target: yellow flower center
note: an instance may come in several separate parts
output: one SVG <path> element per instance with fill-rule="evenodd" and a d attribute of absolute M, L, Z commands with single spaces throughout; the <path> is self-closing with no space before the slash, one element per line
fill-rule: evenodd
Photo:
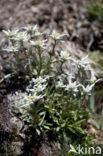
<path fill-rule="evenodd" d="M 66 51 L 64 54 L 64 57 L 68 57 L 68 53 Z"/>
<path fill-rule="evenodd" d="M 34 99 L 38 96 L 36 95 L 29 95 L 28 98 L 29 96 L 29 101 L 33 101 L 31 100 Z"/>
<path fill-rule="evenodd" d="M 42 87 L 42 86 L 39 85 L 39 86 L 33 88 L 36 90 L 40 89 L 41 91 Z M 37 83 L 40 84 L 40 83 L 41 82 Z"/>
<path fill-rule="evenodd" d="M 17 50 L 17 47 L 14 47 L 11 49 L 16 50 Z"/>
<path fill-rule="evenodd" d="M 23 38 L 24 38 L 24 34 L 21 32 L 19 32 L 18 37 Z"/>
<path fill-rule="evenodd" d="M 43 79 L 40 77 L 38 78 L 37 79 L 37 83 L 40 84 Z"/>
<path fill-rule="evenodd" d="M 13 35 L 17 33 L 13 30 L 11 31 L 9 31 L 8 34 L 12 36 Z"/>
<path fill-rule="evenodd" d="M 32 102 L 31 98 L 30 100 L 29 98 L 29 102 Z"/>
<path fill-rule="evenodd" d="M 54 32 L 54 36 L 56 37 L 60 36 L 60 34 L 56 32 Z"/>
<path fill-rule="evenodd" d="M 43 43 L 43 41 L 39 40 L 34 41 L 38 44 L 42 45 Z"/>

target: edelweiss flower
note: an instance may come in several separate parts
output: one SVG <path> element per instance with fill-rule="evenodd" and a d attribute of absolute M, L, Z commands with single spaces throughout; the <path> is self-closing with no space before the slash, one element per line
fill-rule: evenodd
<path fill-rule="evenodd" d="M 38 31 L 38 26 L 36 24 L 35 26 L 31 26 L 23 27 L 26 31 L 31 33 L 35 35 L 33 36 L 39 36 L 43 34 Z"/>
<path fill-rule="evenodd" d="M 36 84 L 38 84 L 45 83 L 49 77 L 50 76 L 45 76 L 44 78 L 40 76 L 39 77 L 35 79 L 36 78 L 32 78 L 32 81 Z"/>
<path fill-rule="evenodd" d="M 85 70 L 90 70 L 90 67 L 88 59 L 88 54 L 87 56 L 81 59 L 82 60 L 71 59 L 74 61 L 78 68 L 81 68 Z"/>
<path fill-rule="evenodd" d="M 43 85 L 40 84 L 40 85 L 34 87 L 34 89 L 36 92 L 40 92 L 44 90 L 46 88 L 47 84 Z"/>
<path fill-rule="evenodd" d="M 27 89 L 28 91 L 35 92 L 41 92 L 46 88 L 47 84 L 38 84 L 34 86 L 33 89 Z"/>
<path fill-rule="evenodd" d="M 100 79 L 98 81 L 94 74 L 94 72 L 91 68 L 91 79 L 88 81 L 92 84 L 98 82 Z"/>
<path fill-rule="evenodd" d="M 94 86 L 94 84 L 90 85 L 87 85 L 85 88 L 82 84 L 78 85 L 81 86 L 83 90 L 84 93 L 89 94 L 90 94 L 91 91 Z"/>
<path fill-rule="evenodd" d="M 18 52 L 19 51 L 19 47 L 17 46 L 11 46 L 6 49 L 2 49 L 9 52 Z"/>
<path fill-rule="evenodd" d="M 86 80 L 91 84 L 95 84 L 94 85 L 98 82 L 103 80 L 103 79 L 99 78 L 101 79 L 97 79 L 94 74 L 94 72 L 91 68 L 91 76 L 90 80 Z"/>
<path fill-rule="evenodd" d="M 54 30 L 50 36 L 51 37 L 55 40 L 59 40 L 67 34 L 61 34 L 55 31 Z"/>
<path fill-rule="evenodd" d="M 46 44 L 45 44 L 47 40 L 37 40 L 35 41 L 30 41 L 31 45 L 35 47 L 40 47 L 38 48 L 45 49 L 46 48 Z"/>
<path fill-rule="evenodd" d="M 62 81 L 58 81 L 56 87 L 59 88 L 65 88 L 65 86 Z"/>
<path fill-rule="evenodd" d="M 72 82 L 71 78 L 70 80 L 69 78 L 69 83 L 66 87 L 65 90 L 70 91 L 78 92 L 76 91 L 78 91 L 77 88 L 78 86 L 76 81 Z"/>
<path fill-rule="evenodd" d="M 29 96 L 25 96 L 24 99 L 24 100 L 26 104 L 21 106 L 21 107 L 25 107 L 29 105 L 34 103 L 36 101 L 44 97 L 46 95 L 37 95 L 35 92 L 32 96 L 31 93 Z"/>
<path fill-rule="evenodd" d="M 35 92 L 33 95 L 29 95 L 28 97 L 30 102 L 32 102 L 33 100 L 33 102 L 42 98 L 44 96 L 42 95 L 37 95 Z"/>
<path fill-rule="evenodd" d="M 7 36 L 12 37 L 16 36 L 19 30 L 9 30 L 7 31 L 3 30 L 3 31 Z"/>
<path fill-rule="evenodd" d="M 26 27 L 22 27 L 28 32 L 33 32 L 34 30 L 34 32 L 38 31 L 38 26 L 37 25 L 33 26 L 30 25 Z"/>
<path fill-rule="evenodd" d="M 41 35 L 44 34 L 38 31 L 35 31 L 34 33 L 34 37 L 35 35 L 36 37 Z"/>
<path fill-rule="evenodd" d="M 17 37 L 11 38 L 18 41 L 28 41 L 29 38 L 26 32 L 20 32 L 15 36 Z"/>
<path fill-rule="evenodd" d="M 60 54 L 61 59 L 66 60 L 70 59 L 69 58 L 69 53 L 67 51 L 63 51 L 63 49 Z"/>

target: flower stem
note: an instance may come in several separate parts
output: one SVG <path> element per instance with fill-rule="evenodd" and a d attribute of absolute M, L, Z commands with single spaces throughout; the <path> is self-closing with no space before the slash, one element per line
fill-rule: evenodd
<path fill-rule="evenodd" d="M 39 61 L 39 68 L 38 75 L 39 77 L 42 67 L 42 60 L 40 48 L 38 48 L 39 59 L 40 63 Z"/>

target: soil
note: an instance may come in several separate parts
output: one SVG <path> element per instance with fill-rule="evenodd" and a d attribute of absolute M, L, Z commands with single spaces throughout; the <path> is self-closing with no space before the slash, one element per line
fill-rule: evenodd
<path fill-rule="evenodd" d="M 8 62 L 12 61 L 13 57 L 12 54 L 8 54 L 6 53 L 2 50 L 7 44 L 7 40 L 2 30 L 6 30 L 14 28 L 19 28 L 31 24 L 35 25 L 36 24 L 40 27 L 40 31 L 45 32 L 49 34 L 54 29 L 60 32 L 63 32 L 69 34 L 68 42 L 72 43 L 76 45 L 80 48 L 80 50 L 84 51 L 87 53 L 91 50 L 99 50 L 103 51 L 103 44 L 102 46 L 103 40 L 103 28 L 96 19 L 92 24 L 89 20 L 89 16 L 87 11 L 86 6 L 89 0 L 0 0 L 0 56 L 0 78 L 9 73 L 8 66 Z M 11 132 L 13 128 L 14 126 L 15 128 L 15 124 L 18 125 L 18 120 L 16 119 L 13 120 L 11 108 L 11 105 L 14 104 L 19 101 L 20 103 L 20 98 L 18 101 L 18 97 L 25 93 L 24 92 L 26 83 L 25 81 L 21 88 L 21 82 L 18 78 L 14 78 L 10 80 L 6 80 L 2 83 L 0 83 L 0 132 L 4 131 L 8 136 Z M 41 148 L 43 149 L 47 149 L 48 147 L 48 151 L 55 151 L 55 143 L 57 147 L 58 145 L 59 146 L 57 142 L 53 142 L 48 145 L 47 141 L 44 140 L 42 146 L 46 146 Z M 97 140 L 98 140 L 103 136 L 100 131 L 98 135 Z M 39 151 L 34 151 L 35 154 L 35 152 L 39 153 L 38 155 L 40 156 L 40 152 L 38 152 L 43 150 L 40 149 Z M 50 153 L 46 155 L 51 156 L 56 154 L 54 153 L 50 154 Z M 19 149 L 23 146 L 20 143 L 20 147 Z M 46 156 L 45 154 L 42 153 L 42 156 Z M 19 96 L 15 93 L 18 92 Z M 1 136 L 3 136 L 3 134 L 0 135 Z M 0 140 L 0 141 L 4 139 L 0 139 Z M 23 123 L 19 124 L 20 125 Z M 46 153 L 48 152 L 43 152 Z"/>

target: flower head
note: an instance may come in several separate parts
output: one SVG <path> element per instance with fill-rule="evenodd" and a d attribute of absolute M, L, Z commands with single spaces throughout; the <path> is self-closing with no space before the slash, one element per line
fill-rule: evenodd
<path fill-rule="evenodd" d="M 40 76 L 39 77 L 35 79 L 36 78 L 32 78 L 32 81 L 36 84 L 41 84 L 46 82 L 49 77 L 50 76 L 44 76 L 44 78 Z"/>
<path fill-rule="evenodd" d="M 48 84 L 37 84 L 31 89 L 27 89 L 27 91 L 34 92 L 40 92 L 44 91 L 47 85 Z"/>
<path fill-rule="evenodd" d="M 45 95 L 37 95 L 37 93 L 33 93 L 35 94 L 29 94 L 31 95 L 27 96 L 24 97 L 25 105 L 20 106 L 22 107 L 25 107 L 29 105 L 34 103 L 36 101 L 43 98 Z"/>
<path fill-rule="evenodd" d="M 33 26 L 29 25 L 30 26 L 22 27 L 28 32 L 33 32 L 34 30 L 34 32 L 38 31 L 38 26 L 37 25 Z"/>
<path fill-rule="evenodd" d="M 34 90 L 37 92 L 41 92 L 42 91 L 46 88 L 47 84 L 41 84 L 37 86 L 34 86 Z"/>
<path fill-rule="evenodd" d="M 91 68 L 91 76 L 90 80 L 89 80 L 91 84 L 96 83 L 98 81 L 94 74 L 94 72 Z"/>
<path fill-rule="evenodd" d="M 59 88 L 65 88 L 65 84 L 64 86 L 63 81 L 59 80 L 61 81 L 58 81 L 56 87 Z"/>
<path fill-rule="evenodd" d="M 59 40 L 67 34 L 61 34 L 55 31 L 54 30 L 50 36 L 51 37 L 55 40 Z"/>
<path fill-rule="evenodd" d="M 48 40 L 38 40 L 34 41 L 30 41 L 31 45 L 35 47 L 40 47 L 38 48 L 45 49 L 46 47 L 46 41 Z"/>
<path fill-rule="evenodd" d="M 39 35 L 43 34 L 38 31 L 38 26 L 36 24 L 35 26 L 31 26 L 23 27 L 26 31 L 31 33 L 35 35 L 33 36 L 41 36 Z"/>
<path fill-rule="evenodd" d="M 17 46 L 11 46 L 5 49 L 2 49 L 9 52 L 18 52 L 19 51 L 19 47 Z"/>
<path fill-rule="evenodd" d="M 28 41 L 29 38 L 26 32 L 18 32 L 20 33 L 16 33 L 18 34 L 14 37 L 12 39 L 19 41 Z"/>
<path fill-rule="evenodd" d="M 34 34 L 35 37 L 42 35 L 42 33 L 38 31 L 35 31 Z"/>
<path fill-rule="evenodd" d="M 9 30 L 7 31 L 3 30 L 3 31 L 8 37 L 12 37 L 16 36 L 19 30 Z"/>
<path fill-rule="evenodd" d="M 61 59 L 66 60 L 70 59 L 69 58 L 69 53 L 67 51 L 63 51 L 63 49 L 60 54 Z"/>
<path fill-rule="evenodd" d="M 69 84 L 66 86 L 65 90 L 70 91 L 77 92 L 78 91 L 77 88 L 78 86 L 76 81 L 72 82 L 72 80 L 71 79 L 67 80 L 69 81 Z"/>
<path fill-rule="evenodd" d="M 72 59 L 77 67 L 80 69 L 81 68 L 85 70 L 90 70 L 90 67 L 88 59 L 88 54 L 87 56 L 83 58 L 80 60 Z"/>
<path fill-rule="evenodd" d="M 33 102 L 42 98 L 44 96 L 40 95 L 37 95 L 37 93 L 32 94 L 34 95 L 29 95 L 28 98 L 30 102 Z"/>
<path fill-rule="evenodd" d="M 94 86 L 94 84 L 90 85 L 87 85 L 86 87 L 81 84 L 78 86 L 81 86 L 83 90 L 84 93 L 90 95 L 90 93 Z"/>

